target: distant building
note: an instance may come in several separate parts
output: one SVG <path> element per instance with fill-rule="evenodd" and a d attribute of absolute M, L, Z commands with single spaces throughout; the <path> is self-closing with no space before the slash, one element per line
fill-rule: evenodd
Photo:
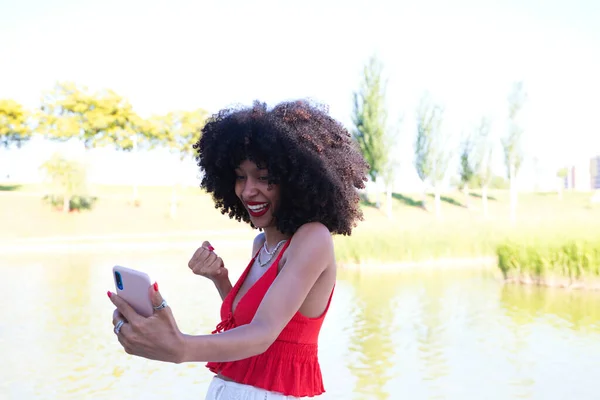
<path fill-rule="evenodd" d="M 590 185 L 592 190 L 599 190 L 600 188 L 600 155 L 598 155 L 590 160 Z"/>
<path fill-rule="evenodd" d="M 587 191 L 591 189 L 591 181 L 589 167 L 580 165 L 576 165 L 568 167 L 568 171 L 564 184 L 565 189 Z"/>
<path fill-rule="evenodd" d="M 589 163 L 582 163 L 568 167 L 568 173 L 564 180 L 564 188 L 569 189 L 585 191 L 600 189 L 600 155 L 590 159 Z"/>

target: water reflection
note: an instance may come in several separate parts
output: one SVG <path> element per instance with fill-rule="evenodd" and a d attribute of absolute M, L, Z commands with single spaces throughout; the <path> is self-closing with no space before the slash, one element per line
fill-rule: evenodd
<path fill-rule="evenodd" d="M 600 355 L 600 293 L 505 285 L 485 272 L 470 270 L 413 270 L 390 273 L 340 271 L 335 299 L 322 331 L 320 353 L 327 392 L 323 399 L 504 399 L 597 399 L 596 381 Z M 0 273 L 4 279 L 3 294 L 12 304 L 2 308 L 0 322 L 0 399 L 57 399 L 80 398 L 107 399 L 118 397 L 153 399 L 197 399 L 202 397 L 212 376 L 201 363 L 180 365 L 159 363 L 126 355 L 115 340 L 110 321 L 111 305 L 104 292 L 114 287 L 110 270 L 114 262 L 145 269 L 158 281 L 173 310 L 181 329 L 189 333 L 208 333 L 218 321 L 219 297 L 209 281 L 191 276 L 186 265 L 189 253 L 107 254 L 0 258 Z M 241 265 L 231 271 L 234 280 L 248 261 L 228 260 L 229 265 Z"/>
<path fill-rule="evenodd" d="M 378 275 L 370 274 L 364 275 L 355 274 L 346 275 L 355 291 L 355 297 L 351 312 L 353 324 L 350 334 L 350 343 L 347 366 L 356 379 L 355 387 L 356 399 L 390 399 L 390 394 L 386 389 L 386 385 L 395 375 L 393 358 L 395 350 L 392 338 L 395 334 L 397 329 L 394 325 L 394 298 L 399 291 L 400 275 Z"/>
<path fill-rule="evenodd" d="M 443 389 L 440 384 L 440 379 L 448 374 L 449 367 L 447 363 L 447 359 L 444 353 L 445 349 L 447 317 L 444 312 L 447 307 L 445 292 L 447 284 L 443 281 L 436 279 L 423 279 L 422 283 L 423 287 L 420 296 L 420 310 L 418 314 L 420 317 L 416 322 L 418 326 L 416 338 L 418 342 L 418 352 L 421 363 L 420 364 L 423 378 L 430 389 L 430 399 L 443 398 Z"/>
<path fill-rule="evenodd" d="M 528 286 L 512 284 L 503 285 L 500 295 L 500 301 L 505 313 L 510 319 L 511 323 L 507 324 L 511 334 L 506 347 L 508 354 L 507 358 L 514 367 L 513 373 L 509 383 L 514 388 L 513 397 L 518 398 L 534 398 L 535 390 L 542 382 L 536 381 L 533 371 L 544 368 L 540 363 L 556 362 L 556 368 L 567 368 L 570 363 L 560 359 L 560 353 L 566 349 L 561 349 L 566 343 L 561 346 L 544 347 L 538 342 L 547 338 L 551 334 L 546 330 L 553 329 L 562 334 L 564 340 L 574 332 L 587 333 L 600 333 L 600 294 L 588 291 L 572 291 L 560 288 L 548 288 L 537 286 Z M 573 359 L 577 356 L 573 348 L 569 348 Z M 543 336 L 539 334 L 540 330 L 547 331 Z M 565 335 L 565 329 L 571 334 Z M 572 394 L 568 394 L 569 398 L 574 398 Z"/>
<path fill-rule="evenodd" d="M 558 327 L 566 326 L 576 331 L 600 332 L 600 293 L 595 291 L 573 290 L 558 288 L 549 288 L 533 286 L 525 286 L 513 284 L 508 284 L 503 287 L 501 294 L 501 301 L 507 314 L 515 323 L 520 325 L 533 323 L 534 321 L 542 319 Z"/>

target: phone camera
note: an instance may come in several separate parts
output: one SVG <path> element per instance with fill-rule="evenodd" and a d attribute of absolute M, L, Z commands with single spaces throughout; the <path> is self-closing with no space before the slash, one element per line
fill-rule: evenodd
<path fill-rule="evenodd" d="M 119 272 L 115 271 L 115 278 L 117 287 L 119 290 L 123 290 L 123 285 L 121 275 Z"/>

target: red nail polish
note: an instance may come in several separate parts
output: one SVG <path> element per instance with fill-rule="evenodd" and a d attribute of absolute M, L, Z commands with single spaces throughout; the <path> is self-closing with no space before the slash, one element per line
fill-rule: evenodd
<path fill-rule="evenodd" d="M 156 281 L 153 285 L 154 290 L 157 292 L 158 290 L 158 285 Z"/>
<path fill-rule="evenodd" d="M 109 291 L 107 291 L 107 295 L 110 299 L 112 295 L 113 294 Z"/>
<path fill-rule="evenodd" d="M 211 252 L 214 251 L 214 247 L 213 246 L 209 246 L 208 248 Z"/>

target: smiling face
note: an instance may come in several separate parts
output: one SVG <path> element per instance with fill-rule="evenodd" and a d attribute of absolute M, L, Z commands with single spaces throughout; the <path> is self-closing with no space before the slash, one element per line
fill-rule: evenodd
<path fill-rule="evenodd" d="M 237 196 L 242 202 L 246 209 L 254 226 L 263 229 L 275 226 L 275 219 L 273 214 L 277 207 L 280 195 L 279 185 L 271 184 L 268 183 L 269 175 L 267 170 L 263 168 L 259 168 L 253 161 L 245 160 L 235 170 L 236 175 L 235 192 Z"/>

